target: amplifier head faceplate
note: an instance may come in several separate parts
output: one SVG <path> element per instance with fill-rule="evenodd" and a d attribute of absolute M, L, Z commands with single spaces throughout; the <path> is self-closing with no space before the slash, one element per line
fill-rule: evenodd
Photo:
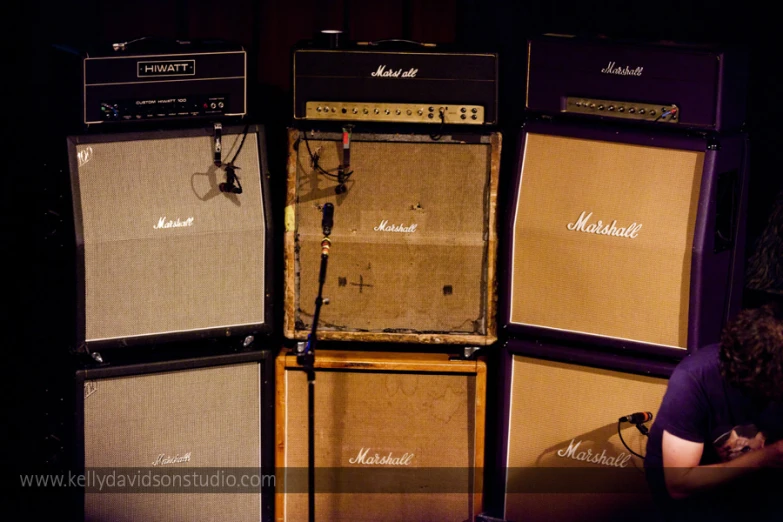
<path fill-rule="evenodd" d="M 69 84 L 78 82 L 82 104 L 80 122 L 85 125 L 112 123 L 240 117 L 247 113 L 247 97 L 246 93 L 247 59 L 245 50 L 241 46 L 220 42 L 202 45 L 186 42 L 173 44 L 136 42 L 115 45 L 115 49 L 100 49 L 96 52 L 86 52 L 60 48 L 56 55 L 62 69 L 62 82 Z M 76 86 L 65 86 L 76 95 Z M 62 100 L 65 105 L 73 100 Z"/>

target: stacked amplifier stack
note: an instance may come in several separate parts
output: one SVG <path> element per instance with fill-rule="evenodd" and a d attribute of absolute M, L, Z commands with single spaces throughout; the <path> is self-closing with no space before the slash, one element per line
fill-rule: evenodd
<path fill-rule="evenodd" d="M 527 101 L 528 121 L 521 131 L 516 169 L 507 194 L 498 319 L 506 341 L 503 355 L 497 468 L 501 469 L 494 506 L 495 514 L 509 520 L 613 520 L 652 511 L 642 468 L 646 440 L 633 423 L 617 421 L 634 412 L 656 412 L 674 364 L 688 353 L 718 341 L 722 326 L 740 307 L 742 284 L 748 153 L 746 135 L 742 133 L 745 96 L 745 65 L 741 56 L 725 50 L 668 44 L 630 43 L 546 35 L 528 42 Z"/>
<path fill-rule="evenodd" d="M 63 275 L 72 297 L 66 317 L 75 316 L 76 331 L 67 338 L 78 358 L 75 399 L 75 471 L 87 479 L 78 507 L 85 520 L 261 520 L 271 504 L 262 498 L 261 471 L 272 464 L 264 449 L 272 436 L 271 346 L 273 323 L 273 239 L 264 127 L 242 121 L 246 114 L 246 53 L 241 47 L 221 42 L 188 43 L 141 40 L 90 53 L 76 53 L 57 48 L 57 61 L 64 78 L 80 86 L 68 105 L 78 108 L 73 132 L 66 138 L 72 209 L 70 272 Z"/>
<path fill-rule="evenodd" d="M 497 121 L 497 55 L 457 51 L 434 45 L 395 41 L 331 46 L 300 45 L 293 53 L 295 125 L 289 131 L 285 229 L 284 336 L 307 351 L 314 336 L 320 341 L 314 357 L 316 391 L 314 422 L 315 520 L 469 520 L 482 511 L 486 372 L 484 357 L 464 355 L 496 342 L 496 213 L 501 147 L 501 133 L 491 131 Z M 310 506 L 307 477 L 298 472 L 308 469 L 307 380 L 300 355 L 293 351 L 281 353 L 277 366 L 277 424 L 276 465 L 286 484 L 277 488 L 276 520 L 304 520 Z M 323 296 L 329 302 L 317 308 L 324 238 L 324 209 L 331 207 L 333 215 Z"/>

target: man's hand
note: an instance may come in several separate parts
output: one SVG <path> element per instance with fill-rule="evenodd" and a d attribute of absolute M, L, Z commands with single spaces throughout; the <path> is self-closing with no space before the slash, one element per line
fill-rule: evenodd
<path fill-rule="evenodd" d="M 783 467 L 783 440 L 744 454 L 730 461 L 709 465 L 699 466 L 704 447 L 703 443 L 692 442 L 678 437 L 664 430 L 662 441 L 662 449 L 665 483 L 671 498 L 685 498 L 697 492 L 719 486 L 763 467 Z"/>

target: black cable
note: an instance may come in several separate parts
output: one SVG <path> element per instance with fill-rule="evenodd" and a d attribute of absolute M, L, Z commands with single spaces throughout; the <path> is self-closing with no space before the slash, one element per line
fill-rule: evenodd
<path fill-rule="evenodd" d="M 320 157 L 312 152 L 307 137 L 306 132 L 302 133 L 311 162 L 314 169 L 322 174 L 343 184 L 348 180 L 353 173 L 353 171 L 345 172 L 341 172 L 337 174 L 332 173 L 325 170 L 320 166 L 319 161 Z M 337 167 L 340 172 L 342 167 Z"/>
<path fill-rule="evenodd" d="M 439 114 L 441 122 L 437 131 L 438 132 L 434 134 L 430 134 L 430 138 L 434 141 L 440 140 L 442 136 L 442 132 L 445 124 L 445 109 L 440 109 Z"/>
<path fill-rule="evenodd" d="M 637 453 L 630 448 L 625 441 L 622 435 L 621 430 L 621 426 L 622 422 L 618 421 L 617 428 L 618 434 L 621 441 L 624 446 L 629 452 L 638 457 L 644 460 L 644 456 Z M 646 433 L 640 429 L 645 436 L 647 434 Z M 638 429 L 639 425 L 637 425 Z"/>
<path fill-rule="evenodd" d="M 241 194 L 243 190 L 240 180 L 235 171 L 241 169 L 235 166 L 234 163 L 238 157 L 242 149 L 249 130 L 249 125 L 246 125 L 243 131 L 243 135 L 238 148 L 232 159 L 226 163 L 221 163 L 220 166 L 225 168 L 226 172 L 226 181 L 225 185 L 228 192 L 232 192 L 236 194 Z M 223 184 L 221 184 L 221 190 L 223 190 Z M 234 187 L 234 183 L 236 183 L 237 187 Z"/>
<path fill-rule="evenodd" d="M 236 153 L 235 154 L 233 158 L 229 163 L 229 164 L 233 165 L 239 154 L 242 149 L 249 130 L 249 125 L 246 125 L 243 131 L 243 134 L 242 139 Z"/>

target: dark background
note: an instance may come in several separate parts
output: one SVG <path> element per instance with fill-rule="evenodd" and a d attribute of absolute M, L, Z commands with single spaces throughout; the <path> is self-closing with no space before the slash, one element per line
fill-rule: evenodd
<path fill-rule="evenodd" d="M 392 38 L 463 45 L 465 49 L 500 52 L 500 126 L 505 135 L 504 159 L 509 163 L 516 132 L 523 120 L 526 38 L 539 33 L 600 34 L 608 36 L 736 45 L 746 48 L 750 56 L 750 76 L 748 130 L 752 140 L 751 177 L 748 232 L 752 241 L 764 226 L 781 185 L 776 159 L 780 133 L 777 123 L 781 115 L 780 56 L 780 23 L 768 10 L 740 0 L 661 1 L 469 0 L 235 0 L 220 2 L 201 0 L 156 1 L 80 0 L 66 2 L 27 0 L 5 17 L 5 37 L 9 43 L 8 86 L 17 93 L 5 103 L 10 139 L 19 138 L 20 130 L 34 132 L 55 121 L 62 110 L 50 97 L 59 80 L 48 75 L 47 52 L 53 42 L 85 49 L 146 36 L 186 40 L 223 39 L 241 44 L 248 52 L 249 119 L 267 125 L 272 176 L 284 174 L 284 129 L 291 121 L 291 47 L 301 40 L 312 38 L 324 29 L 341 29 L 345 41 L 369 41 Z M 25 205 L 14 190 L 4 191 L 4 209 L 18 210 L 17 214 L 3 212 L 12 222 L 21 218 Z M 12 186 L 26 194 L 36 173 L 30 170 L 12 175 Z M 27 166 L 35 163 L 35 147 L 14 163 Z M 25 235 L 23 223 L 9 227 L 13 234 Z"/>
<path fill-rule="evenodd" d="M 526 38 L 546 32 L 738 45 L 747 49 L 750 57 L 750 81 L 747 131 L 752 139 L 748 223 L 748 256 L 765 227 L 782 186 L 779 167 L 781 102 L 781 26 L 768 8 L 737 0 L 586 1 L 542 0 L 507 1 L 497 0 L 156 0 L 78 0 L 67 2 L 28 0 L 3 11 L 4 85 L 13 93 L 6 96 L 4 111 L 4 175 L 2 194 L 4 245 L 5 345 L 3 352 L 7 370 L 14 378 L 4 380 L 7 414 L 3 424 L 11 460 L 26 466 L 40 459 L 58 441 L 42 443 L 38 435 L 58 420 L 44 419 L 39 399 L 48 393 L 47 376 L 39 368 L 60 364 L 47 340 L 57 321 L 50 316 L 56 308 L 45 282 L 51 270 L 49 254 L 39 245 L 52 224 L 43 214 L 59 196 L 47 188 L 52 176 L 61 176 L 66 184 L 68 173 L 53 171 L 46 161 L 48 142 L 38 138 L 56 126 L 62 109 L 53 95 L 59 83 L 50 73 L 48 50 L 55 43 L 87 48 L 146 36 L 186 40 L 222 39 L 241 44 L 248 53 L 248 120 L 266 124 L 273 195 L 281 210 L 285 175 L 285 127 L 291 123 L 291 47 L 300 40 L 312 38 L 322 29 L 342 29 L 344 41 L 369 41 L 392 38 L 461 45 L 472 51 L 497 51 L 500 55 L 500 129 L 504 134 L 503 165 L 515 164 L 515 137 L 523 120 Z M 40 511 L 50 500 L 23 496 L 25 510 L 31 514 Z M 68 221 L 66 204 L 59 219 Z"/>

